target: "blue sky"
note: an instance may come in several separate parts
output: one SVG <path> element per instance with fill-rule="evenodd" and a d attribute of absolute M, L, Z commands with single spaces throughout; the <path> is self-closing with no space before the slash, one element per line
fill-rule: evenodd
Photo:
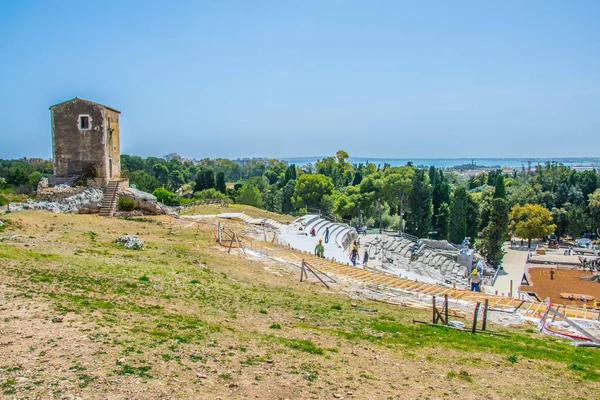
<path fill-rule="evenodd" d="M 524 157 L 599 156 L 600 136 L 600 2 L 595 0 L 561 1 L 546 0 L 460 1 L 200 1 L 2 1 L 0 16 L 0 158 L 51 157 L 50 105 L 78 96 L 121 109 L 122 149 L 124 153 L 160 156 L 174 151 L 188 157 L 310 156 L 331 154 L 342 148 L 352 155 L 371 157 Z"/>

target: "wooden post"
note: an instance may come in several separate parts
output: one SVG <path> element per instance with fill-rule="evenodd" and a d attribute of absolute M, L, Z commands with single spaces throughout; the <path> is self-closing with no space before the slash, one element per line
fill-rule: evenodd
<path fill-rule="evenodd" d="M 448 299 L 448 295 L 446 294 L 444 295 L 445 305 L 445 325 L 448 325 L 449 323 L 449 312 L 448 307 L 449 309 Z"/>
<path fill-rule="evenodd" d="M 311 272 L 314 276 L 318 278 L 321 283 L 329 289 L 330 288 L 328 284 L 313 270 L 309 264 L 306 264 L 306 269 Z M 306 275 L 307 280 L 308 279 L 308 275 L 305 271 Z"/>
<path fill-rule="evenodd" d="M 304 275 L 305 271 L 305 266 L 304 259 L 302 259 L 301 268 L 301 273 L 300 282 L 304 281 L 303 280 Z"/>
<path fill-rule="evenodd" d="M 228 251 L 229 255 L 233 246 L 234 241 L 234 237 L 232 235 L 231 239 L 230 244 Z"/>
<path fill-rule="evenodd" d="M 432 296 L 432 321 L 435 325 L 436 321 L 437 323 L 436 318 L 436 297 L 434 296 Z"/>
<path fill-rule="evenodd" d="M 482 331 L 484 331 L 486 330 L 487 320 L 487 315 L 489 303 L 489 299 L 485 299 L 483 316 L 482 321 Z"/>
<path fill-rule="evenodd" d="M 480 306 L 480 302 L 477 302 L 475 308 L 473 320 L 473 323 L 471 333 L 475 334 L 477 326 L 478 313 Z"/>
<path fill-rule="evenodd" d="M 513 280 L 510 280 L 510 286 L 509 297 L 512 298 L 513 290 Z"/>

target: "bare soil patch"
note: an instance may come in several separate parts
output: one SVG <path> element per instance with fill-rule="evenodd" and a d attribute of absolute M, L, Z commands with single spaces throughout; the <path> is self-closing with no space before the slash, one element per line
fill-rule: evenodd
<path fill-rule="evenodd" d="M 556 304 L 560 304 L 578 306 L 583 306 L 584 302 L 579 299 L 571 300 L 561 298 L 559 293 L 576 293 L 595 297 L 597 301 L 600 301 L 600 283 L 592 281 L 581 279 L 583 277 L 591 277 L 595 273 L 588 271 L 584 271 L 580 269 L 529 267 L 528 274 L 530 278 L 530 286 L 521 286 L 519 290 L 523 291 L 536 293 L 542 300 L 549 297 L 551 301 Z M 554 279 L 551 279 L 551 271 L 554 270 Z M 585 304 L 590 307 L 590 303 Z"/>

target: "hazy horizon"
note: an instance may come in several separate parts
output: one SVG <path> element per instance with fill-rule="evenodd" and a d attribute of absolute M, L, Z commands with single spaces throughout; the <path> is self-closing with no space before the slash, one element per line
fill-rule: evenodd
<path fill-rule="evenodd" d="M 309 154 L 334 154 L 339 149 L 380 158 L 531 158 L 592 157 L 598 154 L 598 128 L 600 124 L 600 1 L 586 0 L 570 3 L 543 0 L 490 2 L 468 1 L 392 1 L 370 2 L 333 0 L 326 2 L 223 1 L 213 2 L 180 1 L 168 4 L 160 1 L 90 2 L 35 0 L 3 3 L 0 15 L 0 53 L 6 61 L 0 65 L 0 158 L 51 157 L 50 106 L 77 96 L 121 109 L 122 152 L 147 156 L 174 152 L 197 158 L 277 157 L 291 158 Z"/>

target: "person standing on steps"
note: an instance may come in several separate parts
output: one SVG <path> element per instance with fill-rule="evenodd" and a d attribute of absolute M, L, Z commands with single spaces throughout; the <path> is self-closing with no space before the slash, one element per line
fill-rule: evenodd
<path fill-rule="evenodd" d="M 329 228 L 327 225 L 325 232 L 325 243 L 328 243 L 329 241 Z"/>
<path fill-rule="evenodd" d="M 369 257 L 368 250 L 367 252 L 366 248 L 363 256 L 363 264 L 366 269 L 367 265 Z"/>
<path fill-rule="evenodd" d="M 324 247 L 322 243 L 322 239 L 319 239 L 319 243 L 318 244 L 315 248 L 315 255 L 316 255 L 321 258 L 324 258 Z"/>
<path fill-rule="evenodd" d="M 481 292 L 480 286 L 482 279 L 480 275 L 479 274 L 477 269 L 473 269 L 473 270 L 469 278 L 471 289 L 471 291 L 477 292 Z"/>

